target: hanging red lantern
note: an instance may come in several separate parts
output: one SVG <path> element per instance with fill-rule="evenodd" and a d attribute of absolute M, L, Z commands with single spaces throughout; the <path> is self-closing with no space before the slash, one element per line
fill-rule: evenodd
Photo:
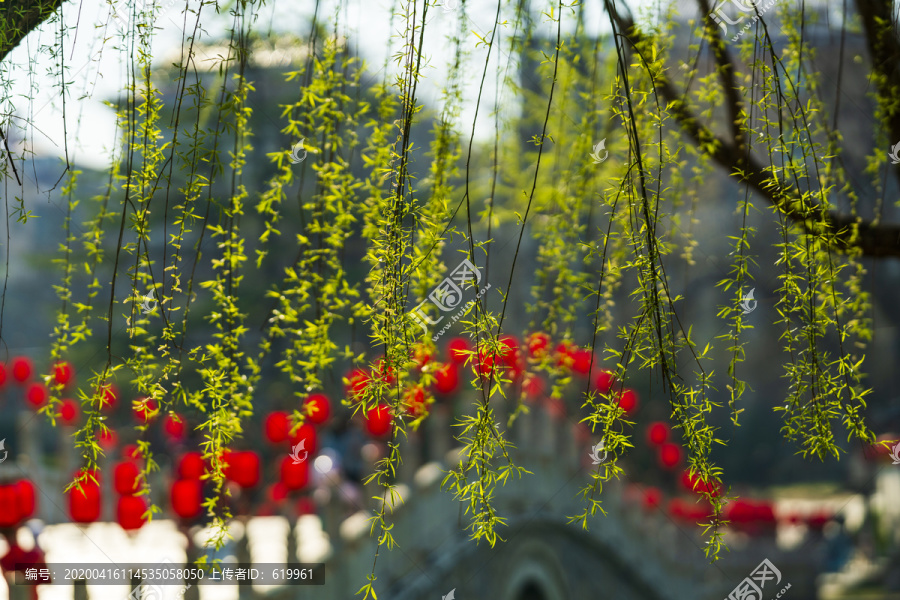
<path fill-rule="evenodd" d="M 37 409 L 44 405 L 48 398 L 48 392 L 45 386 L 40 383 L 30 383 L 26 390 L 26 399 L 33 408 Z"/>
<path fill-rule="evenodd" d="M 520 358 L 520 349 L 518 339 L 511 335 L 505 335 L 500 337 L 498 341 L 503 345 L 500 348 L 499 358 L 502 363 L 509 368 L 514 369 L 519 366 Z"/>
<path fill-rule="evenodd" d="M 181 479 L 174 482 L 171 488 L 170 497 L 173 512 L 182 519 L 192 519 L 199 515 L 202 507 L 202 487 L 201 482 L 195 479 Z"/>
<path fill-rule="evenodd" d="M 114 448 L 118 442 L 118 437 L 115 431 L 111 429 L 106 429 L 98 434 L 97 440 L 103 450 L 108 450 Z"/>
<path fill-rule="evenodd" d="M 11 367 L 13 379 L 19 384 L 24 384 L 32 377 L 33 367 L 31 360 L 25 357 L 17 357 L 13 359 Z"/>
<path fill-rule="evenodd" d="M 317 393 L 309 395 L 305 400 L 304 405 L 307 409 L 308 416 L 307 417 L 308 421 L 314 424 L 322 424 L 327 421 L 331 413 L 330 400 L 323 394 Z"/>
<path fill-rule="evenodd" d="M 187 430 L 185 418 L 177 413 L 170 413 L 165 416 L 163 423 L 163 428 L 167 438 L 171 441 L 182 441 L 186 436 L 186 432 Z"/>
<path fill-rule="evenodd" d="M 624 389 L 618 397 L 618 405 L 624 410 L 627 415 L 633 414 L 636 410 L 638 406 L 638 395 L 633 389 Z"/>
<path fill-rule="evenodd" d="M 134 418 L 140 423 L 145 423 L 155 418 L 158 414 L 158 406 L 156 401 L 151 398 L 146 398 L 142 397 L 135 399 L 132 409 Z"/>
<path fill-rule="evenodd" d="M 390 433 L 391 429 L 391 423 L 392 419 L 390 413 L 390 407 L 385 404 L 381 404 L 376 407 L 368 411 L 366 418 L 366 429 L 373 437 L 381 437 Z"/>
<path fill-rule="evenodd" d="M 652 510 L 658 508 L 662 501 L 662 493 L 657 487 L 649 487 L 644 490 L 643 499 L 643 505 L 646 510 Z"/>
<path fill-rule="evenodd" d="M 70 363 L 62 361 L 56 364 L 53 369 L 53 377 L 56 384 L 66 387 L 73 382 L 74 375 L 74 371 Z"/>
<path fill-rule="evenodd" d="M 85 480 L 80 483 L 81 489 L 75 488 L 69 491 L 69 514 L 73 522 L 86 524 L 97 521 L 100 517 L 101 507 L 100 489 L 98 483 L 90 480 Z"/>
<path fill-rule="evenodd" d="M 720 495 L 720 485 L 716 482 L 709 484 L 702 480 L 699 475 L 692 476 L 689 470 L 685 470 L 682 474 L 681 479 L 682 486 L 689 491 L 695 492 L 698 494 L 707 493 L 711 493 L 714 497 Z"/>
<path fill-rule="evenodd" d="M 459 383 L 459 374 L 457 365 L 453 363 L 449 363 L 437 369 L 434 374 L 435 378 L 434 386 L 437 391 L 443 394 L 448 395 L 453 393 L 458 389 Z"/>
<path fill-rule="evenodd" d="M 572 341 L 567 340 L 558 344 L 555 349 L 556 365 L 562 368 L 571 368 L 574 361 L 573 355 L 577 348 Z"/>
<path fill-rule="evenodd" d="M 120 396 L 118 387 L 114 384 L 107 384 L 102 386 L 100 392 L 100 410 L 112 410 L 117 406 Z"/>
<path fill-rule="evenodd" d="M 14 491 L 16 495 L 19 520 L 28 519 L 33 515 L 36 509 L 36 497 L 34 484 L 28 480 L 21 480 L 13 485 Z"/>
<path fill-rule="evenodd" d="M 591 365 L 593 357 L 592 353 L 589 349 L 581 348 L 577 348 L 572 351 L 572 370 L 579 375 L 588 375 L 591 369 Z"/>
<path fill-rule="evenodd" d="M 243 451 L 239 452 L 226 452 L 223 456 L 223 460 L 226 464 L 223 470 L 226 477 L 245 489 L 254 487 L 259 482 L 260 474 L 260 460 L 258 454 L 252 451 Z"/>
<path fill-rule="evenodd" d="M 526 343 L 528 350 L 529 356 L 534 359 L 539 359 L 546 355 L 550 342 L 550 337 L 546 333 L 540 332 L 534 332 L 528 336 Z"/>
<path fill-rule="evenodd" d="M 396 382 L 396 377 L 394 371 L 394 367 L 390 365 L 383 358 L 376 361 L 373 367 L 373 376 L 379 379 L 387 385 L 391 385 Z"/>
<path fill-rule="evenodd" d="M 667 442 L 661 445 L 659 457 L 661 465 L 666 469 L 670 469 L 675 467 L 681 463 L 683 455 L 681 447 L 676 444 Z"/>
<path fill-rule="evenodd" d="M 128 460 L 135 461 L 135 464 L 139 464 L 144 458 L 140 449 L 139 446 L 132 444 L 122 447 L 122 456 Z"/>
<path fill-rule="evenodd" d="M 147 510 L 147 505 L 143 496 L 137 496 L 127 495 L 119 498 L 117 508 L 117 521 L 124 530 L 129 531 L 140 529 L 145 523 L 144 515 Z"/>
<path fill-rule="evenodd" d="M 0 527 L 12 527 L 18 524 L 19 520 L 19 506 L 15 486 L 8 484 L 2 484 L 0 487 Z"/>
<path fill-rule="evenodd" d="M 434 357 L 432 349 L 424 344 L 415 344 L 410 354 L 416 369 L 420 371 L 431 362 Z"/>
<path fill-rule="evenodd" d="M 309 476 L 309 461 L 296 462 L 291 456 L 285 456 L 282 460 L 280 470 L 280 482 L 289 490 L 300 490 L 308 484 Z"/>
<path fill-rule="evenodd" d="M 599 392 L 604 394 L 609 393 L 616 382 L 615 374 L 607 370 L 601 370 L 597 375 L 594 382 L 595 386 Z"/>
<path fill-rule="evenodd" d="M 303 449 L 311 454 L 315 454 L 317 447 L 317 432 L 314 426 L 309 423 L 303 423 L 291 437 L 291 444 L 292 448 L 299 444 L 302 440 L 304 443 Z"/>
<path fill-rule="evenodd" d="M 271 442 L 276 444 L 282 442 L 287 439 L 290 431 L 290 419 L 288 413 L 281 411 L 276 411 L 269 414 L 266 418 L 264 424 L 264 433 L 266 438 Z"/>
<path fill-rule="evenodd" d="M 668 440 L 669 433 L 669 429 L 665 423 L 661 422 L 652 422 L 647 429 L 647 438 L 650 444 L 656 446 L 660 446 Z"/>
<path fill-rule="evenodd" d="M 543 397 L 546 391 L 546 383 L 542 376 L 535 373 L 530 373 L 525 376 L 522 385 L 522 390 L 525 395 L 525 399 L 532 402 L 535 400 Z"/>
<path fill-rule="evenodd" d="M 118 494 L 129 495 L 136 493 L 139 488 L 139 475 L 140 471 L 137 465 L 131 461 L 125 461 L 117 464 L 114 470 L 114 479 L 115 489 Z"/>
<path fill-rule="evenodd" d="M 78 403 L 71 399 L 62 399 L 59 411 L 59 417 L 63 425 L 69 426 L 73 425 L 77 421 L 80 412 Z"/>
<path fill-rule="evenodd" d="M 0 388 L 1 388 L 6 385 L 5 384 L 7 379 L 7 374 L 6 367 L 4 363 L 0 363 Z"/>
<path fill-rule="evenodd" d="M 269 486 L 268 494 L 270 499 L 275 502 L 280 502 L 286 499 L 290 490 L 288 488 L 285 484 L 280 481 Z"/>
<path fill-rule="evenodd" d="M 414 385 L 406 390 L 404 394 L 404 404 L 406 408 L 406 412 L 413 418 L 417 418 L 427 412 L 425 389 L 420 385 Z"/>
<path fill-rule="evenodd" d="M 200 452 L 188 452 L 183 456 L 179 462 L 177 471 L 180 478 L 185 479 L 194 479 L 199 480 L 206 472 L 206 465 Z"/>
<path fill-rule="evenodd" d="M 346 391 L 347 395 L 356 398 L 362 398 L 366 392 L 371 383 L 371 374 L 367 370 L 360 368 L 355 368 L 345 380 L 346 386 Z"/>
<path fill-rule="evenodd" d="M 449 340 L 447 347 L 448 355 L 449 359 L 455 364 L 463 364 L 470 355 L 472 348 L 468 341 L 464 338 L 456 337 Z"/>

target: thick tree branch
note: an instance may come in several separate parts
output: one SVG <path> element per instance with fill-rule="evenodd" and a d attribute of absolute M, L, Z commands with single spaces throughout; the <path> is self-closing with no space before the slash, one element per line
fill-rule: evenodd
<path fill-rule="evenodd" d="M 6 0 L 0 7 L 0 49 L 0 60 L 4 59 L 21 41 L 29 33 L 54 14 L 65 0 Z"/>
<path fill-rule="evenodd" d="M 666 100 L 672 114 L 697 147 L 721 166 L 729 170 L 730 175 L 749 185 L 758 193 L 769 200 L 784 214 L 808 232 L 822 235 L 835 250 L 846 251 L 853 248 L 870 257 L 900 257 L 900 225 L 875 224 L 858 217 L 842 215 L 813 206 L 804 205 L 796 188 L 774 179 L 756 159 L 742 152 L 741 136 L 730 142 L 716 135 L 699 121 L 662 71 L 652 74 L 655 86 Z M 635 46 L 647 43 L 647 38 L 635 27 L 632 19 L 616 13 L 614 17 L 620 28 Z M 714 53 L 718 63 L 732 60 L 720 51 Z M 733 63 L 722 73 L 727 81 L 733 72 Z M 737 91 L 726 88 L 725 93 L 733 102 Z"/>

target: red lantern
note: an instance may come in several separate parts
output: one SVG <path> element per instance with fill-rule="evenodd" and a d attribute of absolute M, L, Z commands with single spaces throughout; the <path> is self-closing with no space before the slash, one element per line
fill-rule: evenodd
<path fill-rule="evenodd" d="M 34 514 L 36 507 L 36 497 L 34 485 L 30 480 L 21 480 L 12 486 L 15 492 L 17 501 L 19 519 L 21 520 L 30 518 Z"/>
<path fill-rule="evenodd" d="M 96 521 L 100 518 L 101 506 L 100 489 L 98 483 L 90 480 L 85 480 L 80 483 L 81 489 L 73 488 L 69 493 L 69 511 L 72 521 L 78 523 L 91 523 Z"/>
<path fill-rule="evenodd" d="M 499 338 L 499 342 L 502 344 L 499 357 L 500 361 L 509 368 L 514 369 L 519 366 L 520 358 L 520 349 L 518 340 L 514 336 L 508 335 L 504 335 Z"/>
<path fill-rule="evenodd" d="M 379 379 L 386 384 L 389 385 L 393 384 L 396 380 L 393 367 L 387 364 L 383 358 L 375 361 L 372 372 L 372 377 Z"/>
<path fill-rule="evenodd" d="M 601 370 L 597 375 L 595 382 L 595 386 L 600 393 L 609 393 L 616 381 L 615 374 L 607 370 Z"/>
<path fill-rule="evenodd" d="M 650 444 L 657 446 L 660 446 L 668 440 L 669 430 L 665 423 L 659 422 L 652 422 L 647 429 L 647 438 Z"/>
<path fill-rule="evenodd" d="M 637 409 L 638 403 L 638 397 L 635 391 L 630 389 L 624 389 L 618 398 L 618 405 L 624 410 L 626 414 L 631 415 Z"/>
<path fill-rule="evenodd" d="M 178 466 L 178 473 L 180 478 L 185 479 L 194 479 L 199 480 L 206 472 L 206 465 L 200 452 L 187 452 L 181 459 Z"/>
<path fill-rule="evenodd" d="M 5 484 L 0 486 L 0 527 L 12 527 L 18 524 L 19 520 L 19 505 L 17 497 L 16 490 L 14 485 Z"/>
<path fill-rule="evenodd" d="M 0 387 L 2 387 L 6 384 L 7 376 L 6 367 L 4 363 L 0 363 Z"/>
<path fill-rule="evenodd" d="M 649 487 L 644 490 L 643 501 L 644 508 L 647 510 L 651 510 L 659 507 L 662 500 L 662 493 L 657 487 Z"/>
<path fill-rule="evenodd" d="M 133 531 L 141 528 L 145 524 L 144 514 L 147 510 L 147 505 L 144 497 L 127 495 L 119 498 L 117 508 L 117 520 L 120 526 L 127 531 Z"/>
<path fill-rule="evenodd" d="M 681 447 L 676 444 L 666 442 L 660 448 L 660 462 L 664 468 L 669 469 L 676 467 L 682 460 L 683 453 Z"/>
<path fill-rule="evenodd" d="M 171 488 L 171 504 L 174 513 L 183 519 L 191 519 L 199 515 L 202 507 L 202 487 L 201 482 L 195 479 L 181 479 L 174 482 Z"/>
<path fill-rule="evenodd" d="M 315 427 L 309 423 L 303 423 L 291 437 L 291 444 L 292 448 L 302 441 L 304 442 L 304 450 L 308 451 L 310 454 L 314 454 L 317 449 L 317 433 Z"/>
<path fill-rule="evenodd" d="M 432 361 L 433 357 L 433 353 L 429 346 L 422 344 L 415 344 L 411 352 L 411 357 L 417 370 L 420 370 Z"/>
<path fill-rule="evenodd" d="M 15 357 L 12 362 L 12 375 L 14 380 L 19 384 L 24 384 L 31 378 L 33 371 L 33 366 L 31 360 L 25 357 Z"/>
<path fill-rule="evenodd" d="M 455 392 L 459 385 L 459 375 L 457 365 L 453 363 L 449 363 L 439 368 L 435 371 L 435 382 L 434 386 L 437 391 L 443 394 L 451 394 Z"/>
<path fill-rule="evenodd" d="M 327 421 L 331 413 L 330 402 L 327 396 L 320 393 L 309 395 L 303 405 L 307 407 L 308 417 L 308 421 L 314 424 L 322 424 Z"/>
<path fill-rule="evenodd" d="M 186 423 L 185 418 L 177 413 L 169 413 L 164 419 L 163 425 L 165 433 L 168 439 L 172 441 L 180 441 L 184 439 L 186 435 Z"/>
<path fill-rule="evenodd" d="M 32 383 L 27 387 L 26 394 L 26 399 L 35 409 L 40 408 L 47 401 L 48 395 L 46 387 L 40 383 Z"/>
<path fill-rule="evenodd" d="M 557 345 L 555 349 L 556 361 L 556 366 L 564 368 L 571 368 L 574 362 L 573 354 L 578 349 L 572 342 L 567 340 Z"/>
<path fill-rule="evenodd" d="M 591 365 L 593 357 L 592 353 L 589 349 L 577 348 L 572 353 L 572 370 L 576 373 L 582 375 L 588 375 L 591 369 Z"/>
<path fill-rule="evenodd" d="M 63 425 L 71 426 L 77 421 L 80 412 L 78 403 L 71 399 L 62 399 L 59 411 L 59 417 Z"/>
<path fill-rule="evenodd" d="M 241 452 L 227 452 L 222 456 L 225 462 L 224 473 L 227 478 L 233 481 L 242 488 L 250 488 L 255 486 L 259 482 L 260 474 L 260 460 L 258 454 L 252 451 L 243 451 Z"/>
<path fill-rule="evenodd" d="M 276 411 L 269 414 L 266 418 L 264 425 L 264 432 L 267 439 L 271 442 L 276 444 L 282 442 L 287 439 L 290 431 L 290 419 L 288 413 L 281 411 Z"/>
<path fill-rule="evenodd" d="M 546 355 L 550 342 L 550 338 L 546 333 L 540 332 L 534 332 L 527 338 L 526 342 L 528 349 L 529 356 L 532 358 L 539 359 L 545 355 Z"/>
<path fill-rule="evenodd" d="M 66 387 L 73 381 L 74 371 L 71 365 L 67 362 L 59 362 L 54 367 L 53 374 L 55 383 Z"/>
<path fill-rule="evenodd" d="M 466 339 L 457 337 L 450 340 L 447 347 L 449 359 L 455 364 L 463 364 L 470 355 L 472 349 L 470 344 Z"/>
<path fill-rule="evenodd" d="M 368 432 L 375 437 L 381 437 L 390 433 L 391 429 L 391 423 L 392 419 L 390 413 L 390 407 L 385 404 L 381 404 L 376 407 L 368 411 L 366 419 L 366 427 Z"/>
<path fill-rule="evenodd" d="M 101 387 L 100 400 L 100 410 L 113 409 L 116 407 L 120 396 L 118 388 L 115 384 L 107 384 Z"/>
<path fill-rule="evenodd" d="M 126 459 L 134 461 L 140 461 L 144 458 L 139 447 L 133 444 L 125 446 L 122 450 L 122 454 Z M 137 462 L 134 464 L 138 464 Z"/>
<path fill-rule="evenodd" d="M 136 493 L 139 488 L 139 476 L 140 470 L 134 462 L 128 461 L 117 464 L 114 470 L 114 477 L 115 489 L 118 494 L 129 495 Z"/>
<path fill-rule="evenodd" d="M 411 417 L 416 418 L 426 413 L 426 396 L 424 388 L 419 385 L 415 385 L 406 390 L 404 397 L 404 402 L 407 412 Z"/>
<path fill-rule="evenodd" d="M 107 429 L 98 434 L 97 440 L 103 450 L 108 450 L 115 447 L 118 442 L 118 437 L 115 431 L 111 429 Z"/>
<path fill-rule="evenodd" d="M 272 501 L 276 502 L 280 502 L 286 499 L 288 495 L 289 491 L 288 487 L 280 481 L 273 484 L 269 487 L 269 497 Z"/>
<path fill-rule="evenodd" d="M 347 395 L 357 398 L 363 397 L 371 382 L 371 375 L 367 370 L 359 368 L 355 368 L 346 379 L 346 391 Z"/>
<path fill-rule="evenodd" d="M 542 397 L 546 391 L 546 382 L 539 374 L 530 373 L 525 376 L 522 386 L 522 389 L 526 396 L 526 400 L 533 400 Z"/>
<path fill-rule="evenodd" d="M 282 460 L 280 471 L 280 477 L 281 481 L 288 490 L 300 490 L 308 484 L 309 476 L 309 461 L 303 461 L 298 463 L 289 456 L 285 456 Z"/>
<path fill-rule="evenodd" d="M 158 407 L 156 401 L 151 398 L 139 398 L 135 400 L 135 404 L 132 409 L 134 418 L 140 423 L 145 423 L 153 419 L 157 414 Z"/>

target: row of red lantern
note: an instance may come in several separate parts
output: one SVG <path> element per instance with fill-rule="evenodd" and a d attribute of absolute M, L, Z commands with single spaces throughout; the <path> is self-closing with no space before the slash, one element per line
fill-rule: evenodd
<path fill-rule="evenodd" d="M 36 497 L 34 485 L 28 480 L 22 480 L 9 484 L 0 484 L 0 527 L 12 527 L 16 526 L 33 515 L 36 509 Z"/>
<path fill-rule="evenodd" d="M 8 367 L 5 363 L 0 363 L 0 387 L 4 386 L 9 376 L 11 376 L 13 382 L 18 385 L 23 386 L 30 382 L 35 372 L 32 361 L 26 357 L 16 357 L 10 363 Z M 74 383 L 74 370 L 70 364 L 66 362 L 59 362 L 53 366 L 53 371 L 52 376 L 55 383 L 67 387 Z"/>

